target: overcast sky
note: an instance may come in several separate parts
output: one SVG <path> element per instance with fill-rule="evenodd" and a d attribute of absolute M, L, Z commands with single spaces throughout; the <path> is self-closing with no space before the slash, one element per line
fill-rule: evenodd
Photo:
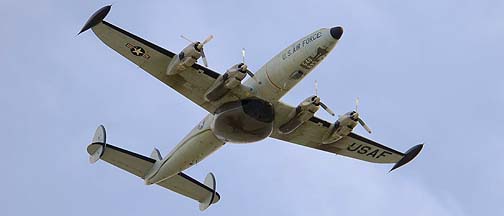
<path fill-rule="evenodd" d="M 0 134 L 3 140 L 0 161 L 0 210 L 6 215 L 213 215 L 504 215 L 503 196 L 504 169 L 502 133 L 504 102 L 503 52 L 504 48 L 504 2 L 480 0 L 375 1 L 371 0 L 267 1 L 73 1 L 53 0 L 25 1 L 1 0 L 0 5 L 1 72 L 0 83 Z M 154 146 L 167 153 L 206 115 L 205 111 L 134 65 L 106 46 L 90 31 L 76 37 L 78 31 L 93 12 L 110 3 L 115 3 L 106 20 L 174 52 L 179 52 L 187 43 L 178 36 L 182 34 L 199 41 L 212 33 L 216 38 L 205 47 L 210 66 L 221 73 L 241 60 L 240 49 L 246 47 L 249 67 L 254 71 L 291 43 L 319 28 L 343 25 L 345 32 L 340 42 L 324 62 L 282 100 L 294 105 L 313 93 L 313 81 L 318 80 L 320 97 L 338 114 L 353 110 L 355 97 L 361 97 L 360 113 L 375 133 L 368 135 L 360 126 L 356 132 L 401 151 L 421 142 L 426 142 L 423 152 L 410 164 L 389 174 L 390 165 L 378 165 L 339 156 L 271 139 L 251 144 L 228 144 L 196 166 L 186 170 L 188 174 L 201 181 L 210 170 L 216 174 L 221 201 L 203 213 L 199 212 L 196 202 L 157 186 L 145 186 L 142 180 L 102 161 L 90 166 L 86 149 L 97 125 L 104 124 L 108 130 L 108 142 L 148 156 Z M 320 110 L 317 115 L 332 122 L 337 119 Z"/>

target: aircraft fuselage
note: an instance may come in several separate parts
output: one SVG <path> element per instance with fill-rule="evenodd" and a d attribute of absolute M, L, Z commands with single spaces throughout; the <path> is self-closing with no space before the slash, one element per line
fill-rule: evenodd
<path fill-rule="evenodd" d="M 330 28 L 332 29 L 322 28 L 306 36 L 295 42 L 279 53 L 259 69 L 255 74 L 255 79 L 248 79 L 243 85 L 252 88 L 255 94 L 254 98 L 228 103 L 223 105 L 214 112 L 215 117 L 212 124 L 212 130 L 217 137 L 227 142 L 238 143 L 246 143 L 255 142 L 268 137 L 271 133 L 273 129 L 274 112 L 274 105 L 266 101 L 277 101 L 316 67 L 327 55 L 335 46 L 343 31 L 341 27 Z"/>
<path fill-rule="evenodd" d="M 252 79 L 247 80 L 244 85 L 254 89 L 257 97 L 265 99 L 269 101 L 277 101 L 283 96 L 316 67 L 336 45 L 343 32 L 342 27 L 335 27 L 330 29 L 323 28 L 313 32 L 295 42 L 283 50 L 260 68 L 255 74 L 256 81 Z"/>
<path fill-rule="evenodd" d="M 341 27 L 330 28 L 322 28 L 300 39 L 279 53 L 263 66 L 255 74 L 256 80 L 248 79 L 243 85 L 252 88 L 253 97 L 224 104 L 213 113 L 209 114 L 161 161 L 153 167 L 153 172 L 144 179 L 147 184 L 157 183 L 173 176 L 197 163 L 218 149 L 227 142 L 238 143 L 249 143 L 259 141 L 268 137 L 272 133 L 275 113 L 274 104 L 267 101 L 277 101 L 317 66 L 335 46 L 343 31 Z"/>

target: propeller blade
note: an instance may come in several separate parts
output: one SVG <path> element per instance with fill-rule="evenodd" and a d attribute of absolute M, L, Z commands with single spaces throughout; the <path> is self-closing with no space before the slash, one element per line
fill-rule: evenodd
<path fill-rule="evenodd" d="M 358 118 L 358 121 L 361 125 L 368 133 L 372 133 L 371 129 L 369 128 L 361 118 Z"/>
<path fill-rule="evenodd" d="M 191 43 L 195 43 L 194 42 L 183 35 L 179 35 L 182 36 L 180 37 L 186 40 Z"/>
<path fill-rule="evenodd" d="M 320 102 L 320 104 L 324 110 L 326 110 L 330 115 L 335 116 L 335 114 L 329 107 L 324 104 L 325 103 Z"/>
<path fill-rule="evenodd" d="M 255 77 L 255 76 L 250 70 L 246 70 L 246 72 L 256 83 L 260 83 L 259 82 Z"/>
<path fill-rule="evenodd" d="M 359 104 L 360 100 L 359 102 L 359 97 L 357 97 L 355 101 L 355 110 L 357 113 Z"/>
<path fill-rule="evenodd" d="M 314 82 L 314 86 L 315 96 L 319 95 L 318 94 L 318 83 L 316 79 Z"/>
<path fill-rule="evenodd" d="M 243 63 L 246 67 L 246 68 L 245 72 L 257 83 L 258 83 L 257 78 L 256 80 L 254 73 L 253 75 L 252 71 L 248 70 L 248 66 L 245 63 L 245 48 L 242 48 L 242 65 Z"/>
<path fill-rule="evenodd" d="M 242 63 L 245 64 L 245 48 L 242 48 Z"/>
<path fill-rule="evenodd" d="M 255 75 L 249 70 L 246 70 L 246 72 L 250 77 L 254 78 Z"/>
<path fill-rule="evenodd" d="M 209 42 L 209 41 L 213 39 L 213 35 L 209 35 L 202 43 L 204 45 Z"/>
<path fill-rule="evenodd" d="M 201 56 L 204 64 L 206 68 L 207 66 L 208 68 L 208 64 L 204 50 L 203 49 L 201 53 L 202 55 Z"/>

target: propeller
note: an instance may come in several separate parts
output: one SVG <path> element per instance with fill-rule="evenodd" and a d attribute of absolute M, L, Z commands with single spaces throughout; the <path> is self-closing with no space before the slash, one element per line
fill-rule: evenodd
<path fill-rule="evenodd" d="M 361 118 L 358 118 L 358 121 L 363 128 L 369 133 L 372 133 L 371 129 L 369 128 Z"/>
<path fill-rule="evenodd" d="M 326 105 L 322 102 L 320 102 L 320 106 L 330 114 L 330 115 L 335 116 L 335 113 Z"/>
<path fill-rule="evenodd" d="M 327 105 L 322 102 L 321 101 L 317 94 L 318 94 L 318 83 L 316 79 L 314 82 L 314 89 L 315 95 L 312 99 L 313 104 L 317 106 L 320 106 L 331 115 L 334 116 L 335 116 L 335 114 Z"/>
<path fill-rule="evenodd" d="M 360 101 L 358 96 L 355 101 L 355 112 L 358 112 L 358 106 L 360 102 Z"/>
<path fill-rule="evenodd" d="M 194 44 L 194 48 L 198 51 L 201 52 L 201 56 L 205 67 L 208 67 L 208 64 L 204 50 L 204 45 L 206 44 L 213 39 L 213 35 L 209 35 L 203 42 L 196 41 L 198 42 L 194 42 L 183 35 L 181 35 L 181 37 L 189 42 Z"/>
<path fill-rule="evenodd" d="M 245 64 L 245 48 L 242 48 L 242 63 Z"/>
<path fill-rule="evenodd" d="M 362 127 L 369 133 L 372 133 L 371 129 L 367 126 L 365 122 L 359 117 L 358 108 L 359 103 L 359 99 L 357 96 L 355 103 L 355 111 L 353 113 L 352 118 L 357 120 Z"/>
<path fill-rule="evenodd" d="M 256 81 L 255 76 L 249 69 L 248 71 L 248 67 L 245 62 L 245 48 L 242 48 L 242 63 L 240 67 L 240 71 L 247 73 L 247 74 L 257 82 L 257 79 Z"/>

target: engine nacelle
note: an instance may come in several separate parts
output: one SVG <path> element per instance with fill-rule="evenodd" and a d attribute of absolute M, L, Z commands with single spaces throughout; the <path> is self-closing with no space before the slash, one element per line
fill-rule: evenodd
<path fill-rule="evenodd" d="M 320 105 L 320 98 L 316 96 L 312 96 L 307 98 L 297 106 L 295 110 L 291 111 L 288 116 L 290 120 L 286 123 L 279 127 L 279 131 L 282 133 L 286 134 L 290 133 L 296 129 L 305 122 L 307 121 L 314 116 L 315 112 L 319 111 Z"/>
<path fill-rule="evenodd" d="M 167 68 L 166 73 L 168 75 L 172 75 L 177 74 L 191 66 L 195 64 L 197 61 L 202 55 L 202 49 L 198 48 L 201 47 L 200 42 L 194 42 L 196 43 L 192 43 L 185 48 L 177 55 L 173 57 Z"/>
<path fill-rule="evenodd" d="M 323 141 L 323 144 L 327 144 L 336 142 L 337 141 L 343 137 L 349 135 L 357 125 L 358 123 L 358 114 L 354 111 L 345 114 L 339 117 L 337 121 L 330 127 L 329 132 Z"/>
<path fill-rule="evenodd" d="M 246 75 L 247 66 L 242 63 L 233 66 L 229 69 L 222 75 L 218 77 L 214 83 L 205 94 L 205 99 L 208 101 L 215 101 L 221 98 L 230 91 L 230 90 L 239 86 Z"/>
<path fill-rule="evenodd" d="M 228 89 L 232 89 L 236 87 L 241 84 L 241 81 L 245 78 L 247 66 L 245 64 L 241 63 L 233 66 L 229 69 L 226 72 L 223 76 L 225 76 L 224 79 L 224 86 Z"/>

